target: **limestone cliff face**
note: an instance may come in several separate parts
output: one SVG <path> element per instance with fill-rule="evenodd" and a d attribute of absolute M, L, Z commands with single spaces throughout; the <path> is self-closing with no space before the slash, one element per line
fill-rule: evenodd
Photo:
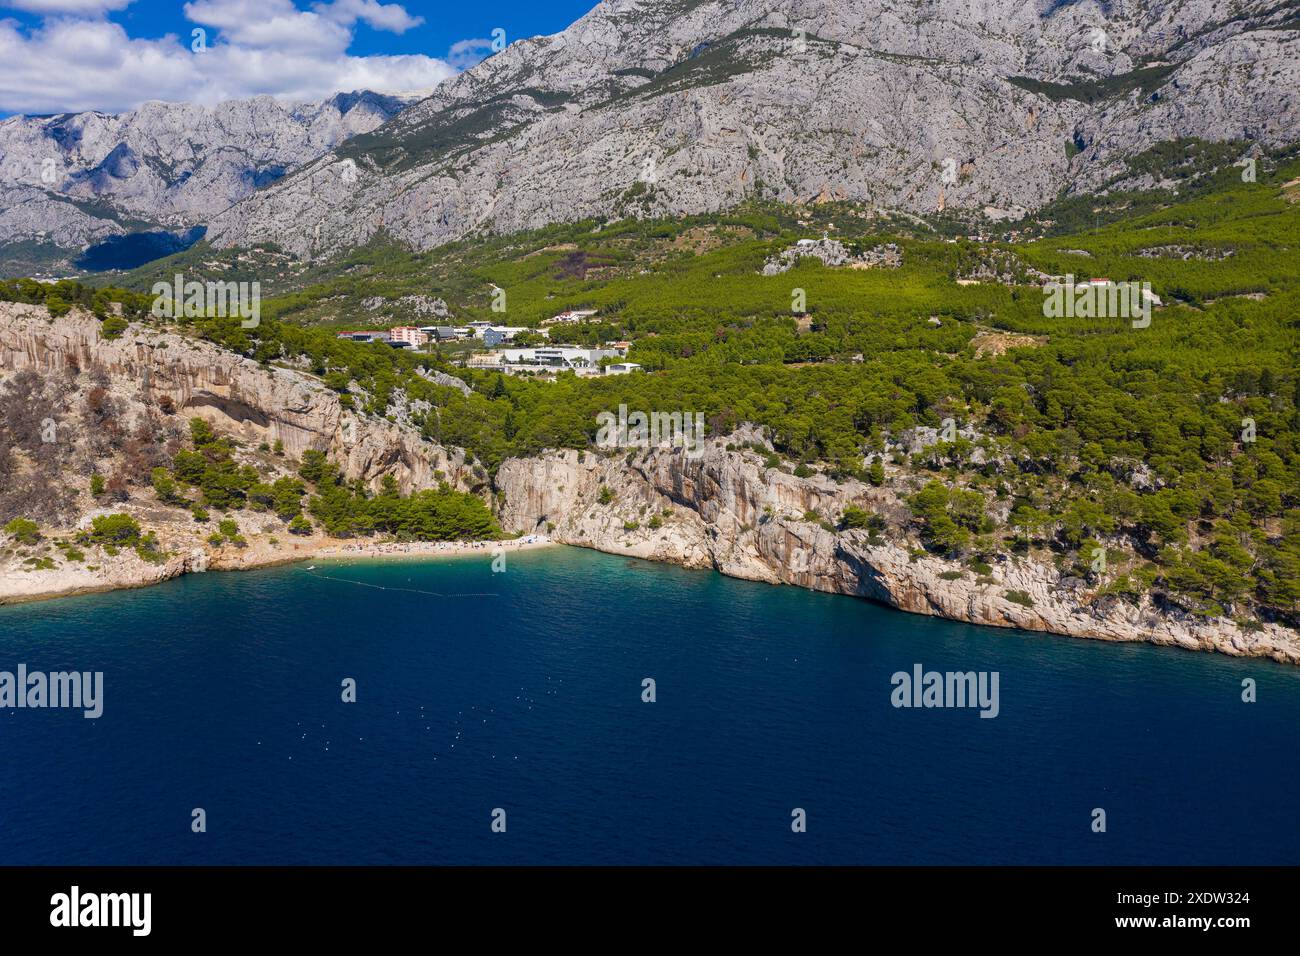
<path fill-rule="evenodd" d="M 440 474 L 454 486 L 464 489 L 482 488 L 487 476 L 465 465 L 464 452 L 424 441 L 417 429 L 360 415 L 342 407 L 338 396 L 314 378 L 289 369 L 263 365 L 208 343 L 134 324 L 119 340 L 106 340 L 100 333 L 100 321 L 80 310 L 52 319 L 44 307 L 0 302 L 0 376 L 25 369 L 49 373 L 100 366 L 114 387 L 130 385 L 158 402 L 167 396 L 181 415 L 206 419 L 221 431 L 251 443 L 282 441 L 286 456 L 297 459 L 308 449 L 326 450 L 347 476 L 377 488 L 385 474 L 394 474 L 403 493 L 437 486 Z"/>
<path fill-rule="evenodd" d="M 550 529 L 553 540 L 614 553 L 714 569 L 731 576 L 871 598 L 904 610 L 978 624 L 1019 628 L 1113 641 L 1140 641 L 1300 663 L 1300 633 L 1272 624 L 1248 633 L 1229 620 L 1204 621 L 1175 611 L 1158 609 L 1148 597 L 1136 605 L 1071 588 L 1052 565 L 1007 559 L 982 580 L 957 564 L 926 555 L 913 560 L 914 542 L 875 539 L 861 529 L 835 533 L 803 517 L 810 510 L 832 519 L 849 503 L 887 515 L 900 506 L 892 493 L 853 481 L 836 483 L 822 477 L 802 479 L 765 467 L 755 452 L 728 451 L 721 442 L 710 442 L 701 457 L 689 459 L 679 450 L 636 451 L 631 460 L 565 450 L 528 460 L 510 459 L 500 469 L 497 486 L 506 494 L 500 518 L 507 529 L 524 532 Z M 758 439 L 751 431 L 728 439 L 736 444 Z"/>
<path fill-rule="evenodd" d="M 1143 641 L 1300 663 L 1300 633 L 1271 623 L 1250 632 L 1225 619 L 1207 621 L 1155 604 L 1149 596 L 1134 604 L 1095 594 L 1046 563 L 1009 558 L 983 577 L 945 560 L 917 553 L 916 543 L 891 530 L 884 539 L 860 530 L 836 532 L 804 517 L 811 511 L 833 522 L 850 503 L 883 516 L 897 528 L 906 516 L 898 490 L 818 477 L 800 478 L 765 466 L 763 454 L 710 440 L 697 458 L 669 448 L 605 454 L 562 450 L 504 462 L 497 475 L 502 526 L 514 532 L 547 531 L 555 541 L 697 568 L 712 568 L 730 576 L 875 599 L 907 611 L 970 622 L 1116 641 Z M 42 307 L 0 303 L 0 378 L 26 368 L 53 374 L 100 367 L 111 388 L 157 403 L 168 396 L 180 415 L 204 417 L 222 432 L 252 443 L 281 441 L 290 459 L 309 449 L 326 450 L 349 477 L 376 486 L 391 473 L 405 492 L 435 486 L 441 476 L 458 488 L 484 492 L 486 477 L 479 467 L 466 467 L 464 452 L 424 441 L 414 428 L 352 413 L 316 379 L 290 369 L 266 367 L 213 345 L 134 325 L 117 341 L 104 340 L 97 319 L 79 311 L 53 320 Z M 131 560 L 60 583 L 59 593 L 145 584 L 203 568 L 201 552 L 181 552 L 166 565 L 148 566 Z M 758 430 L 746 427 L 726 439 L 731 445 L 770 447 Z M 0 583 L 0 595 L 30 588 L 19 575 Z"/>
<path fill-rule="evenodd" d="M 446 83 L 383 126 L 355 137 L 210 219 L 209 238 L 220 248 L 274 242 L 295 255 L 319 258 L 385 234 L 423 250 L 479 232 L 503 233 L 589 218 L 670 217 L 726 210 L 753 198 L 795 203 L 847 200 L 920 214 L 959 208 L 1012 219 L 1067 193 L 1090 192 L 1134 178 L 1127 161 L 1159 143 L 1193 136 L 1208 141 L 1244 140 L 1268 148 L 1294 142 L 1300 125 L 1300 38 L 1291 4 L 1270 0 L 1127 0 L 961 0 L 605 0 L 559 35 L 523 39 Z"/>

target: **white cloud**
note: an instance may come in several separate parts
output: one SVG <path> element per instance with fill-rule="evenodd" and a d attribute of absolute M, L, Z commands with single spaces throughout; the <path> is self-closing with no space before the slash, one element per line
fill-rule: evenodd
<path fill-rule="evenodd" d="M 448 52 L 447 61 L 458 70 L 469 69 L 488 57 L 492 52 L 492 40 L 479 38 L 461 40 L 453 44 Z"/>
<path fill-rule="evenodd" d="M 363 89 L 392 92 L 428 90 L 459 71 L 449 61 L 423 55 L 355 56 L 347 54 L 357 22 L 398 34 L 422 22 L 399 5 L 366 0 L 337 0 L 300 11 L 291 0 L 196 0 L 184 6 L 186 16 L 206 32 L 204 49 L 193 51 L 191 36 L 169 35 L 159 39 L 131 38 L 121 26 L 98 15 L 112 4 L 129 0 L 18 0 L 31 6 L 80 6 L 79 15 L 50 16 L 32 30 L 11 19 L 0 19 L 0 112 L 50 113 L 89 110 L 116 112 L 134 108 L 146 100 L 186 101 L 206 104 L 263 94 L 294 101 L 322 100 L 336 92 Z"/>
<path fill-rule="evenodd" d="M 185 15 L 195 23 L 218 30 L 223 41 L 240 48 L 271 49 L 282 52 L 315 53 L 319 55 L 343 54 L 351 42 L 352 32 L 347 25 L 326 19 L 313 12 L 300 11 L 288 0 L 200 0 L 184 5 Z"/>
<path fill-rule="evenodd" d="M 400 34 L 424 22 L 424 17 L 411 17 L 400 4 L 383 4 L 373 0 L 334 0 L 330 3 L 313 3 L 313 10 L 329 19 L 350 25 L 359 20 L 376 29 Z"/>

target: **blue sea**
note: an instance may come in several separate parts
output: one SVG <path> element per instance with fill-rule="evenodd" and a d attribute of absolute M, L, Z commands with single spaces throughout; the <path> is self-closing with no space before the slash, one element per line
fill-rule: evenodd
<path fill-rule="evenodd" d="M 0 864 L 1251 864 L 1300 862 L 1299 789 L 1300 667 L 1143 645 L 1119 645 L 968 625 L 910 615 L 862 601 L 566 548 L 512 554 L 503 573 L 493 573 L 490 558 L 338 563 L 189 576 L 155 587 L 0 609 L 0 670 L 103 671 L 103 716 L 93 720 L 74 710 L 0 709 Z M 1000 712 L 990 720 L 970 708 L 895 708 L 891 676 L 918 664 L 929 670 L 998 672 Z M 1242 702 L 1244 678 L 1256 681 L 1257 702 Z M 204 810 L 206 832 L 192 832 L 195 808 Z M 344 680 L 356 681 L 356 702 L 343 701 Z M 655 701 L 642 701 L 646 678 L 654 679 Z M 1105 832 L 1093 832 L 1096 809 L 1105 810 Z M 798 809 L 807 831 L 793 832 Z"/>

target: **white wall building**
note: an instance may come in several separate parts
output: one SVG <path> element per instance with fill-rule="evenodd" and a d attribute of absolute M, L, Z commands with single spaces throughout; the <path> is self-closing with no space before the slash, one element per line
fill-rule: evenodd
<path fill-rule="evenodd" d="M 557 314 L 548 320 L 545 320 L 545 324 L 553 324 L 579 322 L 587 319 L 597 314 L 597 310 L 567 310 Z"/>
<path fill-rule="evenodd" d="M 600 359 L 617 357 L 617 353 L 610 349 L 591 349 L 574 347 L 551 346 L 543 347 L 516 349 L 506 349 L 501 352 L 505 365 L 536 365 L 559 369 L 578 369 L 598 367 Z"/>

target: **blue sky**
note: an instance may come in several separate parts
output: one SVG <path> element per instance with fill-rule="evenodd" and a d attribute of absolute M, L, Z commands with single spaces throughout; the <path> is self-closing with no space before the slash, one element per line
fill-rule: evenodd
<path fill-rule="evenodd" d="M 595 6 L 597 0 L 496 0 L 492 3 L 358 0 L 23 0 L 0 0 L 0 114 L 132 109 L 147 99 L 210 102 L 265 93 L 285 99 L 319 99 L 338 91 L 365 88 L 393 91 L 425 90 L 485 56 L 495 30 L 502 30 L 507 41 L 560 31 Z M 191 31 L 203 30 L 200 43 Z"/>

